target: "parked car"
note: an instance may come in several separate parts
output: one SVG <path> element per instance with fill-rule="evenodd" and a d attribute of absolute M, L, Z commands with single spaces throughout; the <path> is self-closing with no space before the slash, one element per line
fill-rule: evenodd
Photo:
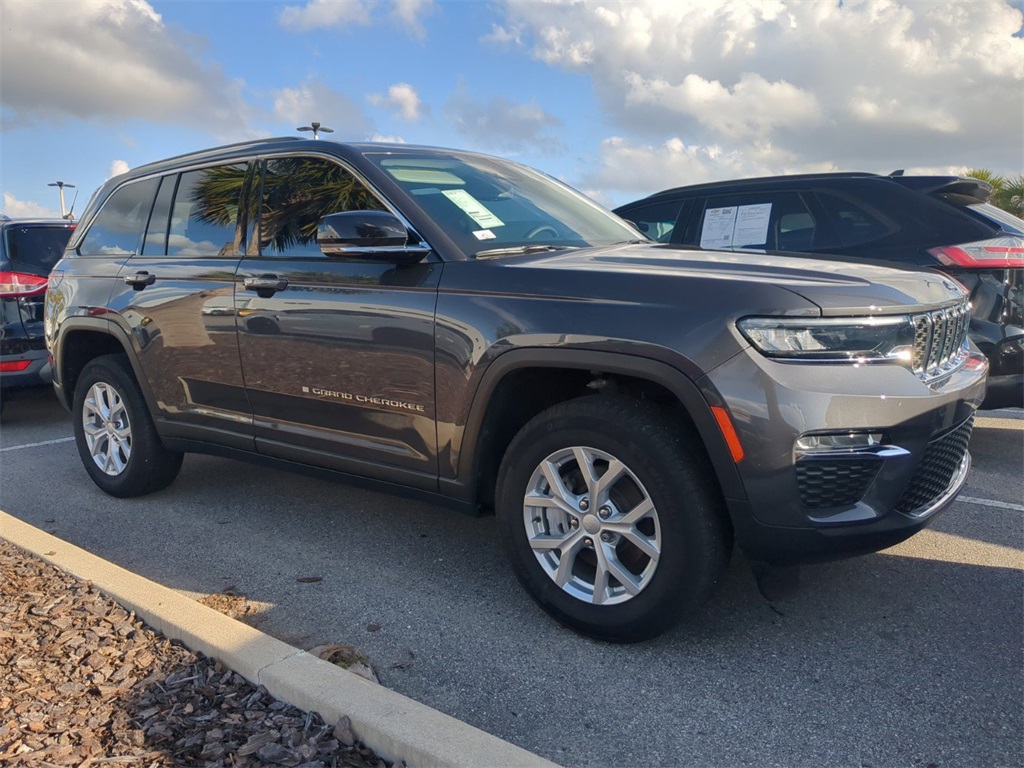
<path fill-rule="evenodd" d="M 799 563 L 875 550 L 906 539 L 950 505 L 966 479 L 973 416 L 984 395 L 987 362 L 967 338 L 968 295 L 960 285 L 942 275 L 733 252 L 714 253 L 648 242 L 620 218 L 544 174 L 508 161 L 467 152 L 410 146 L 279 139 L 221 147 L 140 167 L 107 182 L 88 207 L 63 259 L 50 274 L 46 323 L 57 395 L 72 412 L 78 451 L 91 480 L 111 496 L 132 497 L 163 489 L 177 477 L 185 451 L 208 452 L 325 474 L 439 502 L 473 514 L 494 508 L 500 537 L 519 580 L 548 613 L 583 633 L 619 642 L 650 638 L 705 601 L 721 580 L 734 540 L 757 565 Z"/>
<path fill-rule="evenodd" d="M 65 220 L 31 219 L 14 219 L 3 217 L 0 221 L 0 390 L 9 390 L 50 384 L 50 368 L 43 330 L 43 305 L 49 271 L 61 257 L 75 225 Z"/>
<path fill-rule="evenodd" d="M 971 293 L 970 337 L 987 356 L 991 365 L 986 408 L 1024 405 L 1024 221 L 985 202 L 993 187 L 978 179 L 949 176 L 907 176 L 897 172 L 887 177 L 860 172 L 769 177 L 695 185 L 666 190 L 615 209 L 617 214 L 633 222 L 657 241 L 704 247 L 752 248 L 776 251 L 816 253 L 940 270 L 963 284 Z"/>

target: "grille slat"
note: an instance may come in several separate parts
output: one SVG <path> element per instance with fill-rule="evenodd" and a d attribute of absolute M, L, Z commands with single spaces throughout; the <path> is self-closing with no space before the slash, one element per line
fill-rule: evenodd
<path fill-rule="evenodd" d="M 965 303 L 958 306 L 914 316 L 913 320 L 915 334 L 912 353 L 912 366 L 915 373 L 925 380 L 950 372 L 963 361 L 966 339 L 969 323 L 969 304 Z"/>

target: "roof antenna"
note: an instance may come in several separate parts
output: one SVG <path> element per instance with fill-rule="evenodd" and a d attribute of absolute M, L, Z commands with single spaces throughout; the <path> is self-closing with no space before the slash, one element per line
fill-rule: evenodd
<path fill-rule="evenodd" d="M 74 221 L 73 211 L 75 203 L 77 200 L 77 193 L 78 195 L 77 188 L 72 202 L 67 214 L 61 218 L 63 218 L 69 221 Z"/>
<path fill-rule="evenodd" d="M 904 169 L 899 169 L 894 171 L 889 174 L 890 177 L 899 177 L 904 175 Z"/>
<path fill-rule="evenodd" d="M 322 126 L 320 122 L 316 121 L 312 121 L 309 126 L 301 126 L 296 129 L 301 132 L 313 131 L 313 140 L 319 140 L 319 132 L 330 133 L 334 132 L 332 128 Z"/>

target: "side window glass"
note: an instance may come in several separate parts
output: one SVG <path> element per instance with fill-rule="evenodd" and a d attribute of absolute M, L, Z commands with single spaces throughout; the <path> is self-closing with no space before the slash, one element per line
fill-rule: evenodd
<path fill-rule="evenodd" d="M 252 180 L 248 163 L 239 163 L 183 173 L 179 179 L 171 208 L 170 222 L 167 240 L 167 254 L 177 256 L 231 257 L 244 253 L 244 210 L 240 218 L 240 201 L 244 199 L 244 192 Z"/>
<path fill-rule="evenodd" d="M 149 221 L 142 249 L 142 255 L 153 256 L 164 255 L 166 250 L 171 204 L 177 179 L 177 174 L 163 177 L 160 181 L 160 185 Z"/>
<path fill-rule="evenodd" d="M 337 163 L 325 158 L 311 157 L 288 157 L 266 161 L 259 221 L 259 238 L 263 256 L 323 256 L 315 239 L 320 219 L 327 214 L 351 210 L 384 210 L 385 208 L 369 189 L 352 174 Z"/>
<path fill-rule="evenodd" d="M 808 251 L 816 247 L 827 247 L 818 223 L 800 195 L 795 192 L 762 192 L 746 194 L 713 196 L 708 199 L 701 221 L 700 247 L 705 248 L 744 248 L 791 251 Z"/>
<path fill-rule="evenodd" d="M 855 203 L 842 195 L 830 192 L 819 191 L 816 196 L 832 223 L 842 245 L 848 247 L 870 242 L 886 236 L 896 231 L 899 227 L 882 214 L 859 203 Z"/>
<path fill-rule="evenodd" d="M 645 234 L 652 239 L 662 243 L 670 242 L 679 214 L 682 204 L 682 200 L 678 200 L 634 207 L 627 212 L 623 212 L 622 217 L 633 223 Z"/>
<path fill-rule="evenodd" d="M 138 246 L 152 206 L 159 179 L 155 178 L 127 184 L 116 190 L 109 198 L 90 225 L 78 249 L 80 255 L 129 255 L 134 253 Z"/>

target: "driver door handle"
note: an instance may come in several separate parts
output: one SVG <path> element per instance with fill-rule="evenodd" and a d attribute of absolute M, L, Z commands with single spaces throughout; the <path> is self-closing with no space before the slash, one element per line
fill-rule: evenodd
<path fill-rule="evenodd" d="M 133 275 L 127 275 L 123 277 L 125 284 L 132 286 L 135 290 L 140 291 L 146 287 L 155 283 L 156 276 L 146 271 L 140 271 Z"/>
<path fill-rule="evenodd" d="M 254 277 L 248 277 L 243 280 L 243 285 L 244 289 L 257 292 L 260 297 L 266 298 L 271 296 L 276 292 L 285 290 L 288 285 L 288 280 L 273 274 L 266 274 Z"/>

